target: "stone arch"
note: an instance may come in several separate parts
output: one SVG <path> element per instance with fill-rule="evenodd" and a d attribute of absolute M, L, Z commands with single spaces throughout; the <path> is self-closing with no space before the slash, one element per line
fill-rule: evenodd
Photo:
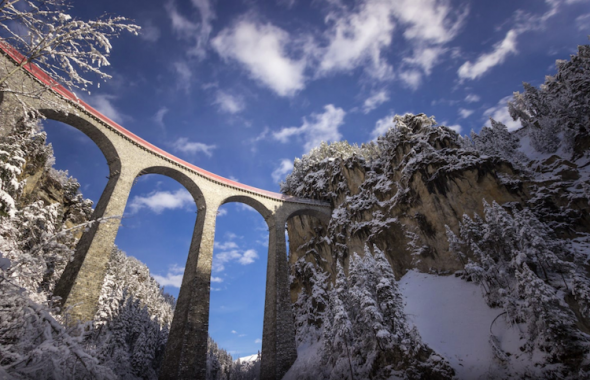
<path fill-rule="evenodd" d="M 99 148 L 103 154 L 108 164 L 111 176 L 112 176 L 120 172 L 121 166 L 119 155 L 115 147 L 109 138 L 93 123 L 71 112 L 69 113 L 62 112 L 51 109 L 39 109 L 38 111 L 45 117 L 48 119 L 61 122 L 79 130 L 91 139 Z"/>
<path fill-rule="evenodd" d="M 314 236 L 327 236 L 329 233 L 328 228 L 331 214 L 326 210 L 302 207 L 292 212 L 286 219 L 288 234 L 288 240 L 287 245 L 289 246 L 288 257 L 288 261 L 289 265 L 294 265 L 299 259 L 304 258 L 306 261 L 311 262 L 318 266 L 324 271 L 331 273 L 335 273 L 335 262 L 332 260 L 331 249 L 324 239 L 314 240 L 314 246 L 306 246 Z M 303 284 L 297 281 L 289 286 L 291 302 L 295 302 L 302 288 Z M 308 256 L 309 248 L 313 248 L 313 254 Z"/>
<path fill-rule="evenodd" d="M 238 195 L 234 196 L 230 196 L 222 201 L 221 205 L 229 203 L 242 203 L 247 205 L 255 209 L 265 220 L 267 224 L 271 223 L 273 213 L 265 206 L 259 201 L 251 197 L 244 195 Z"/>
<path fill-rule="evenodd" d="M 203 193 L 195 181 L 182 172 L 174 168 L 163 166 L 153 166 L 142 169 L 137 175 L 136 178 L 149 174 L 160 174 L 175 180 L 179 183 L 191 194 L 198 209 L 198 211 L 206 211 L 206 201 Z"/>
<path fill-rule="evenodd" d="M 325 212 L 327 211 L 322 209 L 308 208 L 299 208 L 286 216 L 285 221 L 287 221 L 293 217 L 300 216 L 304 215 L 314 217 L 318 219 L 327 226 L 331 218 L 331 213 Z"/>

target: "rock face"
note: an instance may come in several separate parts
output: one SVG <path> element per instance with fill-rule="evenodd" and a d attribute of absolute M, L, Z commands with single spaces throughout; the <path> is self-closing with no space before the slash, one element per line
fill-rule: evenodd
<path fill-rule="evenodd" d="M 57 171 L 52 168 L 53 160 L 53 151 L 50 145 L 45 145 L 46 137 L 45 133 L 39 133 L 32 142 L 32 147 L 25 158 L 25 163 L 20 178 L 24 183 L 18 202 L 21 207 L 37 201 L 42 201 L 44 205 L 48 205 L 58 203 L 62 212 L 62 221 L 65 227 L 69 228 L 88 221 L 91 215 L 93 202 L 83 197 L 79 190 L 80 186 L 76 179 L 69 177 L 67 172 Z M 81 228 L 75 235 L 77 240 L 83 232 Z"/>
<path fill-rule="evenodd" d="M 447 128 L 436 126 L 434 120 L 422 114 L 396 117 L 396 126 L 376 142 L 359 147 L 341 143 L 322 146 L 296 162 L 294 171 L 283 185 L 283 190 L 289 194 L 330 201 L 334 207 L 333 217 L 328 226 L 309 216 L 298 216 L 288 223 L 290 255 L 289 259 L 292 266 L 302 257 L 334 275 L 337 259 L 347 267 L 349 258 L 355 252 L 362 256 L 365 245 L 376 246 L 386 254 L 398 278 L 412 267 L 424 272 L 450 273 L 462 268 L 462 264 L 450 250 L 445 231 L 445 226 L 456 232 L 463 215 L 483 215 L 484 202 L 495 202 L 508 208 L 529 207 L 561 237 L 573 237 L 580 233 L 590 231 L 590 209 L 584 187 L 585 171 L 576 164 L 555 155 L 541 160 L 530 160 L 512 148 L 519 145 L 518 136 L 508 133 L 503 125 L 495 125 L 496 130 L 509 140 L 511 148 L 503 148 L 489 154 L 476 135 L 473 140 L 463 138 Z M 292 298 L 294 302 L 306 280 L 295 275 L 292 282 Z M 497 140 L 492 146 L 503 146 Z"/>

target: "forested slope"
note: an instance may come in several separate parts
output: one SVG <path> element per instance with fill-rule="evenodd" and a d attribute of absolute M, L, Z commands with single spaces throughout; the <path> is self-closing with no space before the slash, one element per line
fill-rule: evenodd
<path fill-rule="evenodd" d="M 55 171 L 52 166 L 54 160 L 52 148 L 45 143 L 45 135 L 34 120 L 14 126 L 10 134 L 0 139 L 0 176 L 2 183 L 0 194 L 0 248 L 2 264 L 0 282 L 0 297 L 3 307 L 0 313 L 0 370 L 5 378 L 42 379 L 97 378 L 156 379 L 173 313 L 174 299 L 164 295 L 161 288 L 150 276 L 147 267 L 114 247 L 100 300 L 99 310 L 93 322 L 85 325 L 67 324 L 67 314 L 57 309 L 52 293 L 58 279 L 74 252 L 75 243 L 84 229 L 88 227 L 93 204 L 79 194 L 79 183 L 64 172 Z"/>
<path fill-rule="evenodd" d="M 73 324 L 67 320 L 67 310 L 60 310 L 53 295 L 53 290 L 68 261 L 72 257 L 77 240 L 90 225 L 89 220 L 92 213 L 92 202 L 83 198 L 77 181 L 65 172 L 53 170 L 54 157 L 52 147 L 46 144 L 46 135 L 36 120 L 31 120 L 13 126 L 12 132 L 0 138 L 0 379 L 157 379 L 174 311 L 175 298 L 166 294 L 150 274 L 146 265 L 115 247 L 112 252 L 94 320 L 85 324 Z M 259 371 L 259 359 L 247 364 L 236 363 L 228 353 L 210 339 L 208 354 L 208 379 L 257 379 Z"/>

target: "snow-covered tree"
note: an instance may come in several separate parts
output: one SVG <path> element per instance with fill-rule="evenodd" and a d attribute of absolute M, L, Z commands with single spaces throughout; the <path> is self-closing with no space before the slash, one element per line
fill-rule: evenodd
<path fill-rule="evenodd" d="M 328 288 L 329 273 L 325 272 L 318 268 L 313 264 L 302 258 L 295 263 L 294 268 L 295 275 L 301 279 L 305 279 L 302 289 L 294 306 L 295 325 L 297 330 L 296 338 L 298 342 L 310 341 L 314 341 L 319 338 L 321 325 L 324 319 L 323 315 L 329 303 Z"/>
<path fill-rule="evenodd" d="M 413 345 L 416 350 L 417 331 L 410 329 L 403 311 L 403 300 L 394 274 L 390 264 L 382 251 L 376 246 L 374 246 L 374 253 L 375 269 L 380 275 L 376 288 L 376 296 L 383 314 L 384 319 L 384 323 L 388 328 L 391 335 L 390 341 L 390 345 L 399 346 L 402 351 L 409 351 L 412 347 L 408 345 L 414 340 Z"/>
<path fill-rule="evenodd" d="M 340 359 L 339 355 L 335 355 L 335 361 L 333 364 L 332 378 L 344 376 L 354 379 L 354 369 L 352 363 L 352 346 L 354 339 L 354 333 L 348 310 L 345 301 L 348 301 L 348 282 L 345 276 L 342 266 L 338 262 L 337 267 L 337 276 L 336 285 L 331 298 L 331 303 L 333 318 L 332 330 L 333 338 L 333 347 L 336 352 L 344 352 L 344 358 Z"/>
<path fill-rule="evenodd" d="M 453 249 L 460 250 L 457 254 L 470 259 L 465 268 L 466 275 L 482 286 L 485 298 L 489 305 L 504 307 L 508 320 L 514 323 L 523 323 L 527 326 L 522 349 L 531 352 L 538 350 L 544 352 L 548 361 L 561 363 L 567 367 L 565 371 L 578 371 L 590 349 L 590 336 L 579 329 L 580 320 L 570 305 L 577 302 L 577 308 L 587 310 L 588 279 L 576 263 L 577 259 L 544 223 L 540 222 L 529 209 L 513 209 L 511 214 L 493 201 L 493 204 L 484 203 L 485 217 L 473 220 L 465 215 L 461 227 L 461 240 L 448 230 Z M 565 299 L 569 294 L 575 300 L 568 305 Z"/>
<path fill-rule="evenodd" d="M 521 169 L 525 169 L 528 159 L 519 149 L 520 143 L 519 139 L 513 134 L 509 132 L 506 126 L 502 123 L 490 118 L 491 127 L 484 126 L 478 134 L 472 131 L 471 135 L 475 148 L 482 153 L 488 155 L 494 155 L 500 157 Z"/>
<path fill-rule="evenodd" d="M 52 76 L 55 80 L 68 87 L 79 87 L 85 89 L 93 82 L 84 75 L 91 73 L 101 79 L 111 78 L 102 68 L 109 65 L 108 56 L 112 47 L 110 40 L 124 32 L 137 34 L 140 28 L 124 17 L 106 15 L 95 20 L 85 21 L 77 19 L 68 14 L 71 6 L 67 0 L 12 0 L 0 2 L 0 36 L 4 40 L 3 44 L 9 43 L 23 55 L 17 66 L 0 77 L 0 87 L 18 70 L 29 63 L 35 63 Z"/>
<path fill-rule="evenodd" d="M 0 254 L 1 267 L 0 272 L 0 303 L 3 307 L 0 311 L 0 377 L 4 379 L 79 379 L 83 378 L 116 379 L 115 374 L 106 366 L 102 365 L 94 354 L 87 349 L 85 340 L 88 335 L 84 325 L 73 325 L 67 328 L 54 318 L 54 309 L 51 302 L 35 302 L 31 296 L 32 292 L 12 282 L 14 272 L 20 270 Z"/>
<path fill-rule="evenodd" d="M 97 326 L 95 333 L 92 339 L 101 362 L 110 368 L 122 378 L 131 379 L 156 379 L 162 357 L 158 355 L 165 345 L 168 331 L 162 328 L 159 320 L 150 315 L 147 306 L 143 305 L 140 300 L 131 296 L 125 291 L 123 295 L 125 301 L 120 304 L 118 312 L 111 318 Z"/>
<path fill-rule="evenodd" d="M 4 154 L 0 168 L 0 185 L 11 209 L 0 217 L 0 378 L 31 379 L 74 379 L 87 378 L 110 379 L 120 378 L 137 379 L 155 379 L 162 359 L 174 305 L 151 276 L 145 265 L 115 249 L 109 265 L 97 316 L 92 323 L 80 325 L 67 320 L 54 305 L 52 291 L 56 282 L 70 259 L 81 231 L 88 226 L 92 202 L 85 200 L 79 192 L 79 184 L 65 173 L 52 170 L 52 148 L 45 144 L 45 134 L 29 119 L 12 130 L 9 135 L 0 137 L 0 145 Z"/>
<path fill-rule="evenodd" d="M 513 118 L 519 120 L 524 127 L 528 128 L 534 148 L 540 152 L 547 153 L 554 153 L 562 146 L 563 151 L 571 154 L 571 158 L 576 159 L 588 154 L 590 126 L 590 45 L 583 45 L 578 47 L 578 53 L 571 56 L 569 61 L 558 60 L 556 64 L 557 68 L 557 74 L 553 76 L 547 76 L 544 84 L 536 88 L 525 82 L 523 93 L 515 93 L 513 100 L 508 103 L 510 113 Z"/>
<path fill-rule="evenodd" d="M 382 251 L 375 247 L 375 255 L 366 246 L 363 258 L 353 253 L 349 263 L 349 277 L 345 275 L 342 266 L 338 263 L 335 283 L 329 293 L 329 306 L 322 315 L 322 332 L 320 340 L 320 362 L 323 367 L 316 369 L 317 378 L 333 379 L 340 378 L 387 378 L 395 374 L 402 374 L 410 379 L 428 376 L 442 379 L 452 377 L 453 372 L 446 361 L 442 360 L 421 342 L 418 332 L 410 326 L 403 311 L 403 304 L 392 269 Z"/>

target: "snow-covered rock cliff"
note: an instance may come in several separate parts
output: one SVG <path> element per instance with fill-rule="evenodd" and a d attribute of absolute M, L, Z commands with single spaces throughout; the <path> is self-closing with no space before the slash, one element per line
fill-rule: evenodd
<path fill-rule="evenodd" d="M 512 133 L 502 124 L 493 120 L 477 134 L 462 137 L 423 114 L 396 116 L 385 136 L 359 147 L 344 142 L 324 144 L 294 162 L 294 169 L 281 186 L 284 193 L 332 202 L 334 213 L 328 226 L 309 216 L 298 216 L 288 223 L 292 289 L 301 355 L 289 376 L 316 374 L 317 378 L 333 378 L 347 372 L 342 360 L 349 360 L 348 374 L 361 378 L 420 377 L 426 369 L 389 360 L 381 345 L 383 321 L 391 316 L 377 287 L 362 289 L 365 298 L 354 296 L 356 266 L 372 257 L 385 257 L 399 281 L 415 271 L 436 275 L 454 275 L 478 285 L 480 303 L 489 309 L 482 314 L 500 316 L 487 327 L 475 320 L 463 328 L 488 329 L 473 335 L 486 337 L 475 346 L 487 348 L 479 367 L 468 372 L 475 376 L 576 378 L 587 376 L 590 369 L 589 259 L 590 255 L 590 154 L 588 142 L 590 126 L 590 46 L 582 46 L 569 62 L 558 62 L 558 73 L 538 89 L 526 84 L 524 94 L 516 93 L 509 105 L 510 114 L 524 126 Z M 464 334 L 456 334 L 457 341 L 442 345 L 435 343 L 445 334 L 431 334 L 423 314 L 402 322 L 402 330 L 416 326 L 414 338 L 431 346 L 430 365 L 434 356 L 453 367 L 456 375 L 465 376 L 466 353 L 452 351 Z M 351 322 L 340 346 L 326 345 L 333 338 L 337 314 L 345 311 Z M 460 318 L 469 305 L 458 307 L 453 294 L 436 293 Z M 301 365 L 310 358 L 308 349 L 331 353 L 331 359 Z M 420 282 L 412 281 L 397 294 L 420 294 L 414 288 Z M 402 302 L 392 309 L 401 322 L 404 312 Z M 364 320 L 368 308 L 373 310 L 373 317 Z M 498 333 L 500 323 L 511 333 Z M 432 313 L 430 326 L 440 317 Z M 420 301 L 408 300 L 406 305 L 416 305 Z M 443 331 L 445 324 L 433 324 Z M 450 371 L 438 373 L 450 377 Z M 376 275 L 386 277 L 382 270 Z"/>

